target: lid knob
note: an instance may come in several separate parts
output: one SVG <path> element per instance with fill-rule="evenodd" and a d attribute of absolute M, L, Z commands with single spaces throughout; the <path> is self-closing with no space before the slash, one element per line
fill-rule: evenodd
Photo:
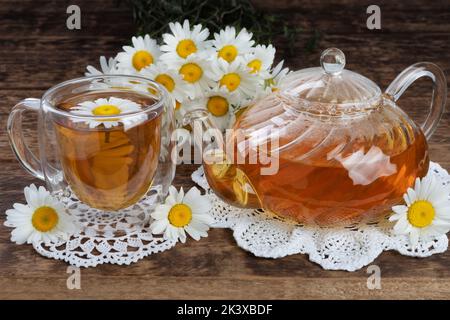
<path fill-rule="evenodd" d="M 320 61 L 321 65 L 323 69 L 327 74 L 336 75 L 340 73 L 344 69 L 346 61 L 344 53 L 340 49 L 336 48 L 328 48 L 321 54 Z"/>

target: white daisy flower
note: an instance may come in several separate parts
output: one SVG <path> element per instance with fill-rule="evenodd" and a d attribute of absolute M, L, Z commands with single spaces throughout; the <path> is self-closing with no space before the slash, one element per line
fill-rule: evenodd
<path fill-rule="evenodd" d="M 90 65 L 86 66 L 87 71 L 84 76 L 90 76 L 109 75 L 120 74 L 120 70 L 117 66 L 117 62 L 115 58 L 109 58 L 109 60 L 107 60 L 105 56 L 101 56 L 100 59 L 100 65 L 101 71 Z"/>
<path fill-rule="evenodd" d="M 181 75 L 175 70 L 168 68 L 166 64 L 161 62 L 153 64 L 149 67 L 142 69 L 139 74 L 144 77 L 148 78 L 157 82 L 164 86 L 174 99 L 179 102 L 183 102 L 187 98 L 188 94 L 188 87 L 186 83 L 183 79 Z"/>
<path fill-rule="evenodd" d="M 270 77 L 270 73 L 269 71 L 273 63 L 275 55 L 276 49 L 271 45 L 266 46 L 264 45 L 257 45 L 252 51 L 252 53 L 245 55 L 245 62 L 251 73 L 258 74 L 265 79 Z"/>
<path fill-rule="evenodd" d="M 164 52 L 161 58 L 166 64 L 170 66 L 179 59 L 186 59 L 192 54 L 198 53 L 210 49 L 210 42 L 205 40 L 209 37 L 209 31 L 206 27 L 204 30 L 200 24 L 194 26 L 192 31 L 188 20 L 185 20 L 183 24 L 178 23 L 168 23 L 172 34 L 169 33 L 163 34 L 162 38 L 164 43 L 161 47 L 161 51 Z"/>
<path fill-rule="evenodd" d="M 415 247 L 420 239 L 432 236 L 446 234 L 450 229 L 450 201 L 449 196 L 450 190 L 449 186 L 444 186 L 431 175 L 428 175 L 422 179 L 416 178 L 414 189 L 409 188 L 404 196 L 405 205 L 398 205 L 393 207 L 394 214 L 388 219 L 391 221 L 397 221 L 393 229 L 395 234 L 402 234 L 409 235 L 411 244 Z"/>
<path fill-rule="evenodd" d="M 119 53 L 116 58 L 119 68 L 125 70 L 132 74 L 139 71 L 144 68 L 152 64 L 157 62 L 161 54 L 160 49 L 155 39 L 151 39 L 149 35 L 134 37 L 132 39 L 133 46 L 124 46 L 123 48 L 124 52 Z"/>
<path fill-rule="evenodd" d="M 205 96 L 187 103 L 185 109 L 198 109 L 207 110 L 209 117 L 219 130 L 223 131 L 226 129 L 231 128 L 235 121 L 235 115 L 233 106 L 237 104 L 239 100 L 236 94 L 228 92 L 228 91 L 224 86 L 219 88 L 216 88 L 207 92 Z"/>
<path fill-rule="evenodd" d="M 225 60 L 229 63 L 233 61 L 239 56 L 243 56 L 248 53 L 250 53 L 253 46 L 255 42 L 251 39 L 253 34 L 248 32 L 244 27 L 236 36 L 236 28 L 228 26 L 219 32 L 214 34 L 214 40 L 212 40 L 212 44 L 217 52 L 217 57 Z"/>
<path fill-rule="evenodd" d="M 245 99 L 249 97 L 253 97 L 263 86 L 260 78 L 256 75 L 250 74 L 244 63 L 244 60 L 240 58 L 235 59 L 233 62 L 229 63 L 220 58 L 214 61 L 211 65 L 213 81 L 218 81 L 219 87 L 225 87 L 230 92 L 236 93 L 240 99 Z"/>
<path fill-rule="evenodd" d="M 53 198 L 50 193 L 42 186 L 38 189 L 34 184 L 24 188 L 24 192 L 27 204 L 14 203 L 13 208 L 6 211 L 7 218 L 4 224 L 5 226 L 15 228 L 11 234 L 11 241 L 18 244 L 43 242 L 47 243 L 51 242 L 55 243 L 61 240 L 66 240 L 78 230 L 70 215 L 67 214 L 62 203 Z"/>
<path fill-rule="evenodd" d="M 217 84 L 212 80 L 211 63 L 202 55 L 192 54 L 184 60 L 179 60 L 174 65 L 176 69 L 183 79 L 187 86 L 188 96 L 193 99 L 203 96 L 205 92 Z"/>
<path fill-rule="evenodd" d="M 212 217 L 209 212 L 211 208 L 211 202 L 207 196 L 202 196 L 196 187 L 191 188 L 185 195 L 183 189 L 178 192 L 175 187 L 170 186 L 169 190 L 169 194 L 164 203 L 157 206 L 155 210 L 151 215 L 155 220 L 150 226 L 152 233 L 157 234 L 163 234 L 165 239 L 186 242 L 186 231 L 193 239 L 198 240 L 202 237 L 207 237 L 207 232 L 213 221 Z"/>
<path fill-rule="evenodd" d="M 277 91 L 282 83 L 286 76 L 290 73 L 289 68 L 284 68 L 283 70 L 283 66 L 284 60 L 283 60 L 276 65 L 272 70 L 268 78 L 266 78 L 266 86 L 271 88 L 272 91 Z"/>
<path fill-rule="evenodd" d="M 70 118 L 74 122 L 83 122 L 89 126 L 90 129 L 102 125 L 106 128 L 111 128 L 122 123 L 125 131 L 147 120 L 147 115 L 141 115 L 131 116 L 128 114 L 137 112 L 141 110 L 141 105 L 130 100 L 113 97 L 108 98 L 100 98 L 93 101 L 85 101 L 78 104 L 69 111 L 75 115 L 95 117 L 101 116 L 105 116 L 108 118 L 99 118 L 99 120 L 78 118 Z M 119 118 L 111 118 L 109 117 L 118 115 L 124 115 Z"/>

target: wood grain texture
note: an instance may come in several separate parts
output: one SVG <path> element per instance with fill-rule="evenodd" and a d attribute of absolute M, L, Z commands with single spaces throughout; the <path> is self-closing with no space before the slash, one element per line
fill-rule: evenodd
<path fill-rule="evenodd" d="M 76 1 L 82 11 L 82 31 L 70 31 L 65 28 L 66 8 L 72 1 L 0 0 L 0 7 L 0 197 L 0 299 L 25 298 L 51 299 L 118 298 L 163 298 L 312 299 L 330 298 L 343 299 L 450 298 L 450 252 L 424 259 L 408 258 L 393 252 L 385 252 L 373 262 L 380 266 L 382 274 L 382 290 L 368 290 L 366 267 L 357 272 L 325 271 L 309 261 L 306 256 L 296 255 L 277 260 L 257 258 L 237 247 L 230 230 L 215 229 L 210 231 L 209 237 L 198 242 L 191 241 L 166 252 L 152 256 L 130 266 L 105 265 L 81 271 L 81 290 L 67 290 L 67 264 L 41 257 L 29 246 L 16 246 L 9 241 L 10 230 L 3 226 L 4 212 L 15 202 L 24 202 L 23 187 L 33 182 L 40 183 L 21 168 L 10 150 L 5 132 L 6 119 L 12 106 L 25 97 L 40 97 L 46 89 L 59 82 L 82 75 L 87 64 L 97 65 L 99 55 L 113 56 L 130 38 L 134 31 L 130 11 L 124 6 L 117 6 L 114 0 Z M 346 53 L 348 68 L 359 72 L 372 79 L 384 88 L 406 67 L 415 62 L 425 60 L 439 64 L 448 74 L 450 70 L 450 1 L 377 1 L 382 11 L 382 30 L 370 31 L 365 28 L 366 11 L 369 1 L 343 0 L 319 1 L 253 0 L 256 5 L 265 10 L 280 12 L 291 22 L 308 30 L 315 28 L 323 34 L 318 48 L 309 54 L 301 50 L 309 37 L 309 32 L 302 33 L 295 44 L 293 56 L 287 56 L 287 43 L 280 37 L 275 40 L 278 60 L 284 58 L 289 66 L 294 69 L 318 65 L 320 50 L 336 45 Z M 409 89 L 399 103 L 418 122 L 424 119 L 431 94 L 429 81 L 420 80 Z M 439 127 L 430 142 L 431 158 L 450 170 L 450 112 L 446 111 Z M 174 184 L 188 188 L 193 185 L 189 174 L 196 168 L 192 164 L 179 166 Z M 35 149 L 35 119 L 31 117 L 25 121 L 25 135 Z"/>

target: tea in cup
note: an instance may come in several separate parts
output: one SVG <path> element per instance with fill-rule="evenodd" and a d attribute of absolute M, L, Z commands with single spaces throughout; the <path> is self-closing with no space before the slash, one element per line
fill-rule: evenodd
<path fill-rule="evenodd" d="M 109 76 L 87 77 L 65 82 L 52 88 L 45 93 L 42 99 L 27 99 L 15 106 L 10 115 L 8 123 L 8 131 L 13 148 L 21 164 L 35 176 L 46 181 L 48 189 L 53 192 L 68 189 L 82 202 L 90 207 L 107 211 L 117 211 L 131 206 L 144 197 L 152 186 L 158 186 L 162 193 L 166 192 L 174 176 L 175 165 L 169 157 L 161 157 L 162 150 L 169 155 L 171 151 L 170 137 L 174 128 L 173 105 L 165 89 L 153 81 L 140 77 L 122 76 Z M 21 124 L 21 115 L 24 110 L 39 111 L 39 139 L 40 159 L 33 154 L 26 145 L 22 135 Z"/>

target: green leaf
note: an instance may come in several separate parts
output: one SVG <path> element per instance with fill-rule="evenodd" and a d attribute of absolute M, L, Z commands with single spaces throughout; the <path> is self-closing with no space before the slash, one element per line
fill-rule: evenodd
<path fill-rule="evenodd" d="M 299 33 L 304 32 L 301 28 L 290 26 L 285 20 L 285 16 L 278 14 L 273 14 L 257 10 L 253 5 L 250 0 L 223 0 L 219 1 L 207 0 L 120 0 L 130 6 L 132 10 L 134 20 L 139 34 L 148 34 L 154 38 L 160 37 L 162 33 L 167 32 L 169 23 L 177 21 L 181 23 L 186 19 L 190 20 L 191 24 L 201 24 L 208 28 L 212 34 L 218 32 L 228 25 L 236 27 L 238 30 L 245 28 L 253 33 L 254 39 L 257 43 L 269 43 L 275 38 L 282 37 L 286 40 L 292 53 L 294 43 L 298 38 Z M 315 29 L 312 39 L 304 45 L 305 49 L 312 50 L 317 44 L 320 38 L 319 32 Z"/>

